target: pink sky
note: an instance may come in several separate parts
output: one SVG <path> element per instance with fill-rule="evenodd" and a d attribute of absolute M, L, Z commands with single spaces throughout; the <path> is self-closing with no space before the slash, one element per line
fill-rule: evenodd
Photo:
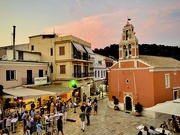
<path fill-rule="evenodd" d="M 55 28 L 55 32 L 61 36 L 69 35 L 73 35 L 91 43 L 92 49 L 97 48 L 103 48 L 112 44 L 117 44 L 120 42 L 122 33 L 122 29 L 125 25 L 126 24 L 127 16 L 125 16 L 123 11 L 119 12 L 116 12 L 97 15 L 91 16 L 86 17 L 79 20 L 60 25 L 53 26 L 45 29 L 44 33 L 51 33 Z M 178 28 L 177 30 L 177 28 L 179 24 L 180 23 L 176 21 L 171 23 L 171 14 L 176 11 L 176 8 L 172 10 L 170 6 L 167 10 L 166 8 L 156 11 L 152 11 L 147 14 L 148 15 L 141 16 L 137 16 L 138 12 L 141 12 L 137 9 L 134 9 L 132 13 L 132 11 L 127 13 L 132 15 L 128 18 L 132 18 L 130 22 L 135 28 L 136 35 L 139 40 L 140 45 L 141 44 L 145 43 L 150 44 L 157 43 L 155 44 L 173 45 L 177 45 L 178 41 L 173 39 L 172 34 L 174 34 L 174 38 L 177 39 L 177 35 L 176 34 L 180 33 Z M 174 17 L 172 20 L 173 21 Z M 168 38 L 169 35 L 169 40 Z"/>
<path fill-rule="evenodd" d="M 46 33 L 53 33 L 55 28 L 55 32 L 61 36 L 72 35 L 91 43 L 92 49 L 97 48 L 104 48 L 113 44 L 117 44 L 121 41 L 122 29 L 125 25 L 127 21 L 127 16 L 131 19 L 130 23 L 133 24 L 135 32 L 140 44 L 146 43 L 147 44 L 159 44 L 173 46 L 180 46 L 179 40 L 180 30 L 179 32 L 180 20 L 180 0 L 159 0 L 155 1 L 149 0 L 135 0 L 131 1 L 123 0 L 75 0 L 71 1 L 51 0 L 37 0 L 26 1 L 16 0 L 20 2 L 13 1 L 12 0 L 10 4 L 8 1 L 0 1 L 0 16 L 2 16 L 0 24 L 0 46 L 4 45 L 8 45 L 12 44 L 12 26 L 16 24 L 16 44 L 28 43 L 28 37 L 31 36 Z M 23 9 L 18 7 L 24 7 Z"/>

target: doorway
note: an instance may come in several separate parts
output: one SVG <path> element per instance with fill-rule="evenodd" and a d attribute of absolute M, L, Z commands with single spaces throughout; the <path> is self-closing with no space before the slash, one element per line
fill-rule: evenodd
<path fill-rule="evenodd" d="M 27 84 L 32 84 L 32 70 L 27 70 Z"/>
<path fill-rule="evenodd" d="M 131 112 L 132 110 L 132 102 L 131 97 L 127 96 L 125 98 L 125 111 L 127 112 Z"/>
<path fill-rule="evenodd" d="M 39 70 L 39 77 L 43 77 L 43 70 Z"/>

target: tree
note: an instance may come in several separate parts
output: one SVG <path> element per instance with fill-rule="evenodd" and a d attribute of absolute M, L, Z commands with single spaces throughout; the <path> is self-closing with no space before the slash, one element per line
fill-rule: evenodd
<path fill-rule="evenodd" d="M 176 46 L 169 46 L 153 44 L 139 44 L 139 55 L 147 55 L 156 56 L 171 57 L 175 59 L 180 60 L 180 47 Z M 103 49 L 100 48 L 100 49 L 95 48 L 93 51 L 95 53 L 109 57 L 110 56 L 114 57 L 115 60 L 118 60 L 119 58 L 119 45 L 117 44 L 112 44 L 109 46 L 107 46 Z"/>

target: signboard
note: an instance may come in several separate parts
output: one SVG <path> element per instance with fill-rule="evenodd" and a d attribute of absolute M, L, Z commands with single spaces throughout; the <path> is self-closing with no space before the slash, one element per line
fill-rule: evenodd
<path fill-rule="evenodd" d="M 64 98 L 67 98 L 67 94 L 64 94 L 60 97 Z"/>
<path fill-rule="evenodd" d="M 35 77 L 34 79 L 34 83 L 37 85 L 43 84 L 47 84 L 47 77 Z"/>

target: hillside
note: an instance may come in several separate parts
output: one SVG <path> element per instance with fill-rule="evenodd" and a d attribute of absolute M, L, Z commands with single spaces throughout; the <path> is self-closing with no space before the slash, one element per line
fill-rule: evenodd
<path fill-rule="evenodd" d="M 158 56 L 171 57 L 175 59 L 180 60 L 180 47 L 176 46 L 167 46 L 163 45 L 149 44 L 139 44 L 139 54 L 142 55 L 147 55 Z M 95 53 L 109 57 L 109 56 L 114 57 L 115 60 L 118 60 L 119 55 L 118 51 L 119 53 L 119 45 L 117 44 L 113 44 L 109 46 L 108 46 L 103 49 L 98 49 L 96 48 L 92 51 Z"/>

